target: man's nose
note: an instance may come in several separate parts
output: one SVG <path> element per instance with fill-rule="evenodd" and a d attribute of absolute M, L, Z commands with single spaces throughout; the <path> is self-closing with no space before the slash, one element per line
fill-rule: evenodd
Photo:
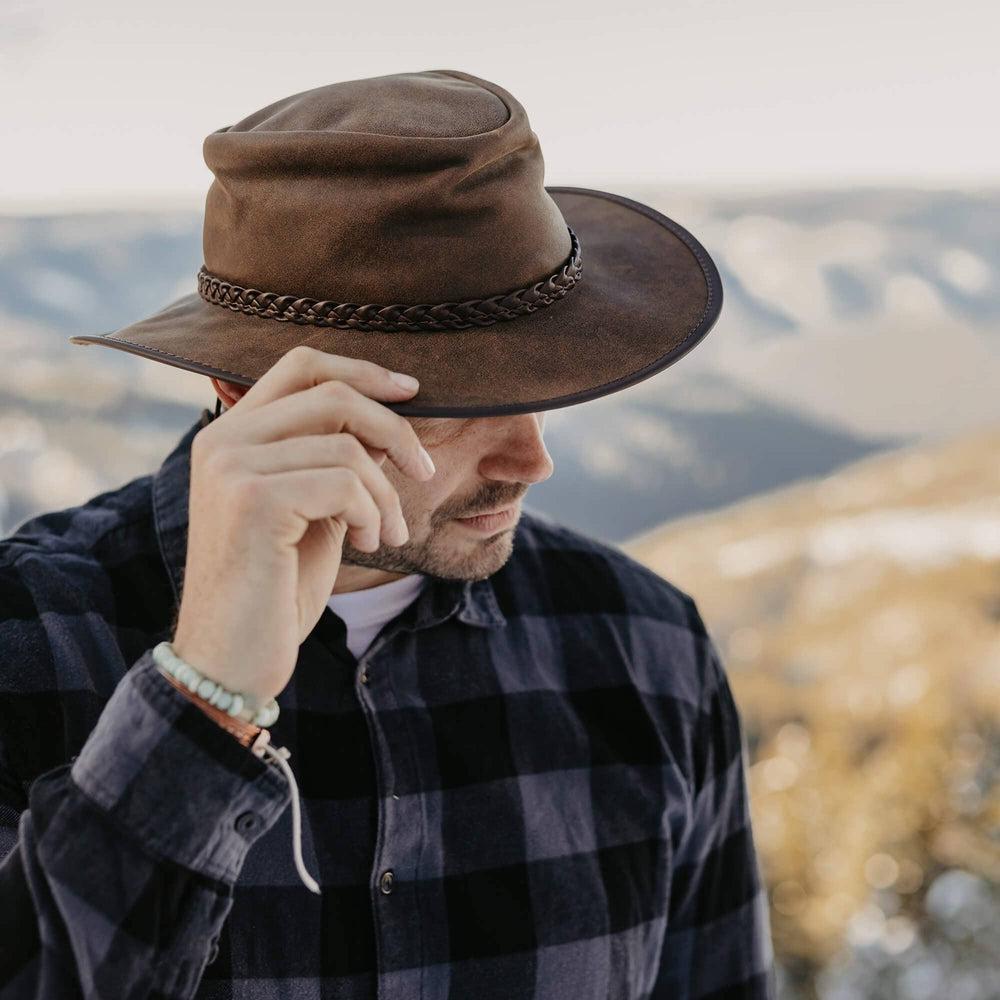
<path fill-rule="evenodd" d="M 543 481 L 551 476 L 554 470 L 554 464 L 543 442 L 543 414 L 526 413 L 497 419 L 503 432 L 493 436 L 493 445 L 481 461 L 479 471 L 485 478 L 500 479 L 530 483 Z"/>

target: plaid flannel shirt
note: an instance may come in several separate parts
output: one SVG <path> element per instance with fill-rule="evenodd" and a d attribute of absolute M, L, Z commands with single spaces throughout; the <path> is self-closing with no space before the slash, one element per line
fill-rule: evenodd
<path fill-rule="evenodd" d="M 302 646 L 294 675 L 281 694 L 272 742 L 287 747 L 302 799 L 304 861 L 323 891 L 316 896 L 301 883 L 291 856 L 290 784 L 279 769 L 239 744 L 157 672 L 150 649 L 173 634 L 185 563 L 190 442 L 213 415 L 206 409 L 157 470 L 75 507 L 31 518 L 0 543 L 0 991 L 3 1000 L 278 997 L 401 1000 L 602 1000 L 772 997 L 774 972 L 766 903 L 751 834 L 742 726 L 717 653 L 692 598 L 623 553 L 524 507 L 508 563 L 488 579 L 470 582 L 432 578 L 414 602 L 385 626 L 359 660 L 346 647 L 344 622 L 328 607 Z"/>

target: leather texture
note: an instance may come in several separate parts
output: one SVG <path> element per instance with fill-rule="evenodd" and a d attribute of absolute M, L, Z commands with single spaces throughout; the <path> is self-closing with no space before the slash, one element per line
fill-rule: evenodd
<path fill-rule="evenodd" d="M 207 136 L 203 152 L 214 178 L 206 199 L 203 235 L 204 271 L 241 288 L 336 303 L 403 305 L 480 300 L 532 286 L 559 271 L 571 256 L 571 230 L 580 241 L 581 273 L 570 289 L 536 309 L 463 329 L 364 329 L 324 326 L 247 313 L 235 302 L 206 301 L 196 288 L 145 319 L 104 335 L 76 335 L 70 342 L 107 346 L 249 387 L 296 344 L 369 360 L 418 377 L 422 387 L 410 401 L 383 404 L 406 416 L 483 416 L 539 411 L 586 401 L 629 386 L 675 363 L 710 331 L 722 307 L 722 288 L 717 268 L 704 248 L 685 228 L 638 201 L 595 189 L 545 186 L 541 147 L 521 104 L 501 86 L 457 70 L 435 70 L 334 83 L 289 96 Z"/>

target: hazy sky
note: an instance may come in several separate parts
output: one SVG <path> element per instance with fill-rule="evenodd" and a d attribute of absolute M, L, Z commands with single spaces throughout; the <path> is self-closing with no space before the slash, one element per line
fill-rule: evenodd
<path fill-rule="evenodd" d="M 333 81 L 422 69 L 459 69 L 497 82 L 520 98 L 542 143 L 548 184 L 723 184 L 731 187 L 871 182 L 996 183 L 1000 178 L 1000 146 L 994 123 L 1000 84 L 1000 5 L 993 0 L 838 0 L 663 0 L 546 3 L 535 0 L 340 3 L 209 0 L 151 4 L 110 0 L 0 0 L 0 119 L 5 150 L 0 211 L 28 211 L 123 204 L 203 203 L 211 177 L 200 152 L 204 136 L 281 97 Z"/>

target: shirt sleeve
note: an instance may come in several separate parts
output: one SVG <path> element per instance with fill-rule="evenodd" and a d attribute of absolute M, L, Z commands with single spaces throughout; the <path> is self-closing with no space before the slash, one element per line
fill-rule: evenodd
<path fill-rule="evenodd" d="M 291 791 L 283 774 L 238 742 L 160 674 L 150 650 L 145 651 L 117 685 L 75 761 L 44 772 L 31 783 L 27 808 L 19 814 L 8 805 L 0 806 L 0 850 L 6 854 L 0 866 L 0 999 L 5 1000 L 156 998 L 190 998 L 196 990 L 232 904 L 232 888 L 251 845 L 274 824 L 290 800 Z"/>
<path fill-rule="evenodd" d="M 752 833 L 746 770 L 748 753 L 741 719 L 716 647 L 695 609 L 695 645 L 702 659 L 704 678 L 701 701 L 691 733 L 691 795 L 689 821 L 674 850 L 666 931 L 653 1000 L 704 1000 L 724 997 L 728 1000 L 773 1000 L 775 993 L 773 953 L 765 887 L 762 880 Z"/>

